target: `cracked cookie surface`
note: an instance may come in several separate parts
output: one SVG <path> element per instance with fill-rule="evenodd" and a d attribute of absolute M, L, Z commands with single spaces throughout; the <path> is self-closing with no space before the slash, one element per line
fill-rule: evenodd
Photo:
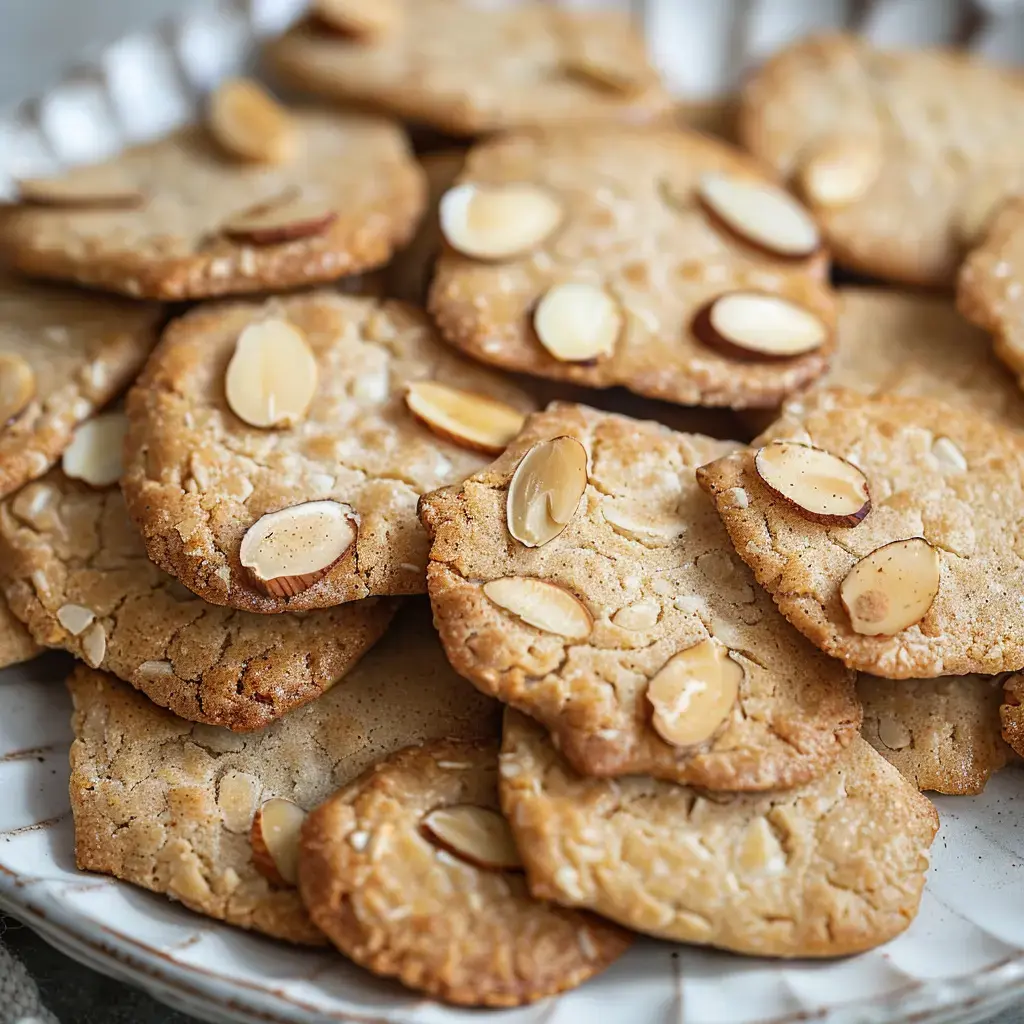
<path fill-rule="evenodd" d="M 711 503 L 694 482 L 695 467 L 736 448 L 732 444 L 574 405 L 556 404 L 529 418 L 523 432 L 493 465 L 469 478 L 462 486 L 448 488 L 422 498 L 421 516 L 433 538 L 427 579 L 437 627 L 451 664 L 478 687 L 545 723 L 572 764 L 587 774 L 620 775 L 641 772 L 716 789 L 758 790 L 796 785 L 821 774 L 855 737 L 861 719 L 852 674 L 814 649 L 785 622 L 734 552 Z M 674 656 L 712 637 L 726 646 L 744 674 L 735 700 L 713 733 L 685 745 L 669 744 L 653 726 L 648 685 Z M 564 532 L 540 547 L 529 548 L 510 537 L 505 513 L 510 480 L 524 456 L 537 442 L 561 436 L 577 437 L 589 454 L 587 485 L 580 504 Z M 483 588 L 490 581 L 511 576 L 536 577 L 565 588 L 583 602 L 594 623 L 589 637 L 573 640 L 529 624 L 490 600 Z"/>
<path fill-rule="evenodd" d="M 264 727 L 288 710 L 317 698 L 337 684 L 384 632 L 395 610 L 395 601 L 372 599 L 308 613 L 268 617 L 207 604 L 151 563 L 129 517 L 119 488 L 93 489 L 56 471 L 27 487 L 0 508 L 0 555 L 5 575 L 0 585 L 11 607 L 41 645 L 62 647 L 90 665 L 113 673 L 185 719 L 246 731 Z"/>
<path fill-rule="evenodd" d="M 426 823 L 437 809 L 474 808 L 498 815 L 498 743 L 440 741 L 395 753 L 313 811 L 303 826 L 299 860 L 301 894 L 313 920 L 347 957 L 379 974 L 392 977 L 449 1003 L 476 1006 L 517 1006 L 572 989 L 606 968 L 631 946 L 632 936 L 618 927 L 587 914 L 532 899 L 519 869 L 500 870 L 478 866 L 432 841 Z M 475 837 L 464 836 L 469 853 Z"/>
<path fill-rule="evenodd" d="M 1003 737 L 1017 755 L 1024 758 L 1024 696 L 1024 673 L 1015 673 L 1006 679 L 1004 686 L 1003 701 L 999 709 Z"/>
<path fill-rule="evenodd" d="M 447 352 L 422 314 L 409 306 L 322 291 L 296 296 L 202 307 L 171 324 L 128 400 L 129 430 L 123 487 L 131 515 L 142 531 L 150 558 L 207 601 L 261 613 L 327 607 L 373 595 L 423 593 L 428 541 L 415 515 L 420 494 L 463 478 L 487 463 L 487 457 L 439 438 L 413 418 L 405 404 L 405 387 L 412 381 L 433 379 L 506 402 L 525 412 L 534 406 L 521 387 Z M 248 528 L 265 513 L 323 498 L 351 505 L 360 518 L 354 550 L 309 588 L 290 598 L 274 597 L 258 587 L 240 562 L 239 545 Z M 284 321 L 302 331 L 317 363 L 318 387 L 304 419 L 291 428 L 265 430 L 248 426 L 229 409 L 224 388 L 225 371 L 241 332 L 250 324 L 271 319 Z"/>
<path fill-rule="evenodd" d="M 0 669 L 24 662 L 41 653 L 42 649 L 33 639 L 23 624 L 12 612 L 6 600 L 0 599 Z"/>
<path fill-rule="evenodd" d="M 938 820 L 934 807 L 864 741 L 857 738 L 820 779 L 801 789 L 762 795 L 717 796 L 639 776 L 615 780 L 580 777 L 564 760 L 538 725 L 515 712 L 506 714 L 501 760 L 501 801 L 523 856 L 533 895 L 592 910 L 639 931 L 663 938 L 763 956 L 788 957 L 838 957 L 875 947 L 905 930 L 917 912 Z"/>

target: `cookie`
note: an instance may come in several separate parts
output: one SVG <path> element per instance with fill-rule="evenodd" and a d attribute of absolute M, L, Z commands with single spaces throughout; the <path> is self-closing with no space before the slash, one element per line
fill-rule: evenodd
<path fill-rule="evenodd" d="M 688 405 L 772 407 L 793 390 L 808 385 L 825 371 L 833 346 L 834 299 L 827 282 L 828 261 L 811 217 L 748 157 L 724 143 L 699 134 L 670 129 L 605 127 L 534 135 L 515 135 L 484 142 L 471 150 L 459 184 L 442 199 L 441 218 L 447 245 L 437 264 L 428 305 L 445 339 L 476 359 L 507 369 L 598 388 L 620 385 L 640 394 Z"/>
<path fill-rule="evenodd" d="M 883 52 L 855 37 L 838 35 L 801 40 L 772 58 L 749 80 L 741 95 L 738 134 L 747 149 L 793 183 L 818 218 L 837 263 L 868 275 L 920 285 L 952 285 L 965 249 L 976 243 L 998 203 L 1024 186 L 1024 154 L 1019 141 L 1024 122 L 1024 83 L 1015 70 L 986 66 L 970 57 L 948 51 Z"/>
<path fill-rule="evenodd" d="M 371 39 L 332 31 L 315 19 L 301 24 L 270 43 L 266 55 L 268 66 L 286 85 L 336 100 L 369 104 L 403 118 L 427 124 L 452 135 L 470 136 L 517 128 L 599 122 L 635 123 L 668 115 L 673 103 L 646 57 L 642 41 L 621 13 L 561 12 L 534 1 L 510 10 L 487 9 L 465 0 L 404 0 L 394 29 Z"/>
<path fill-rule="evenodd" d="M 481 740 L 497 734 L 496 709 L 451 671 L 436 640 L 424 601 L 401 614 L 389 636 L 355 669 L 345 684 L 258 732 L 246 735 L 181 720 L 112 676 L 80 666 L 69 681 L 75 706 L 70 791 L 75 823 L 76 857 L 79 868 L 105 873 L 167 895 L 208 916 L 296 943 L 324 943 L 324 937 L 309 919 L 294 885 L 274 876 L 256 820 L 296 805 L 310 810 L 384 756 L 407 745 L 447 736 Z"/>
<path fill-rule="evenodd" d="M 1003 693 L 1003 677 L 967 676 L 917 680 L 895 681 L 860 675 L 857 692 L 864 706 L 863 737 L 917 788 L 952 795 L 970 795 L 982 792 L 989 777 L 1006 765 L 1010 751 L 1001 737 L 1000 710 Z"/>
<path fill-rule="evenodd" d="M 134 303 L 61 288 L 40 286 L 0 274 L 0 498 L 12 493 L 28 481 L 42 475 L 54 464 L 71 441 L 76 427 L 122 391 L 139 371 L 156 340 L 156 327 L 162 312 L 157 305 Z"/>
<path fill-rule="evenodd" d="M 0 510 L 0 560 L 6 573 L 0 585 L 11 607 L 41 645 L 62 647 L 91 666 L 117 675 L 183 718 L 244 731 L 263 727 L 292 708 L 319 697 L 344 677 L 386 630 L 396 607 L 393 601 L 374 599 L 310 613 L 269 617 L 208 605 L 150 562 L 117 487 L 95 489 L 56 472 L 26 487 Z"/>
<path fill-rule="evenodd" d="M 1011 671 L 1024 665 L 1024 614 L 1017 596 L 1024 587 L 1024 571 L 1017 545 L 1024 497 L 1024 437 L 977 414 L 926 398 L 863 394 L 838 389 L 816 392 L 786 404 L 782 418 L 748 448 L 699 468 L 696 479 L 712 497 L 736 549 L 788 619 L 818 647 L 856 669 L 889 678 L 903 679 Z"/>
<path fill-rule="evenodd" d="M 0 245 L 14 266 L 39 277 L 66 279 L 130 295 L 175 300 L 288 288 L 355 274 L 386 263 L 393 251 L 411 236 L 423 207 L 424 182 L 401 129 L 388 121 L 363 116 L 310 110 L 291 113 L 298 139 L 293 157 L 277 164 L 242 160 L 222 150 L 204 126 L 189 127 L 165 139 L 130 149 L 102 165 L 74 170 L 27 195 L 70 194 L 72 199 L 59 203 L 25 202 L 0 216 Z M 118 188 L 131 200 L 117 204 Z"/>
<path fill-rule="evenodd" d="M 420 515 L 433 539 L 426 578 L 436 624 L 451 664 L 478 688 L 531 715 L 550 729 L 568 760 L 583 774 L 609 776 L 643 773 L 718 790 L 763 790 L 797 785 L 819 776 L 855 737 L 861 719 L 852 676 L 839 663 L 821 655 L 785 622 L 732 549 L 714 509 L 694 480 L 695 467 L 736 448 L 731 444 L 573 405 L 555 404 L 532 418 L 500 459 L 462 484 L 422 498 Z"/>
<path fill-rule="evenodd" d="M 1016 673 L 1005 679 L 1003 701 L 999 710 L 1003 737 L 1017 755 L 1024 758 L 1024 711 L 1021 706 L 1024 702 L 1024 675 Z"/>
<path fill-rule="evenodd" d="M 131 515 L 141 529 L 150 558 L 208 602 L 264 613 L 327 607 L 373 595 L 422 593 L 428 544 L 415 515 L 419 494 L 466 477 L 489 461 L 475 447 L 501 450 L 533 403 L 519 386 L 452 356 L 438 340 L 424 316 L 411 306 L 323 292 L 201 307 L 171 325 L 129 398 L 126 476 L 122 482 Z M 473 404 L 465 421 L 457 409 L 424 383 L 435 382 L 499 402 Z M 415 417 L 407 392 L 417 383 Z"/>
<path fill-rule="evenodd" d="M 41 647 L 36 644 L 22 623 L 11 611 L 6 601 L 0 598 L 0 669 L 24 662 L 34 657 L 42 651 Z"/>
<path fill-rule="evenodd" d="M 634 929 L 662 938 L 770 957 L 836 957 L 871 949 L 905 930 L 917 912 L 938 819 L 934 807 L 864 741 L 857 738 L 819 780 L 802 789 L 761 795 L 714 795 L 641 776 L 613 781 L 581 777 L 569 766 L 537 724 L 514 712 L 506 715 L 500 774 L 501 803 L 522 854 L 532 895 L 598 913 Z"/>
<path fill-rule="evenodd" d="M 498 810 L 498 743 L 444 740 L 396 753 L 338 792 L 311 813 L 303 826 L 298 863 L 301 895 L 313 920 L 346 957 L 378 974 L 395 978 L 442 1001 L 469 1006 L 518 1006 L 576 987 L 607 967 L 631 946 L 630 934 L 590 915 L 531 899 L 509 828 Z"/>

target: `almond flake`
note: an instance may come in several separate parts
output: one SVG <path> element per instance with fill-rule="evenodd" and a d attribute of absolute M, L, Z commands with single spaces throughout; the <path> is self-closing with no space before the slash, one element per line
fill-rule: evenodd
<path fill-rule="evenodd" d="M 223 233 L 232 240 L 260 245 L 271 245 L 320 235 L 326 232 L 337 219 L 338 211 L 326 202 L 305 196 L 298 189 L 289 189 L 280 195 L 248 208 L 232 216 L 222 226 Z"/>
<path fill-rule="evenodd" d="M 645 631 L 654 627 L 659 620 L 661 609 L 659 603 L 649 600 L 643 600 L 617 610 L 612 617 L 612 622 L 621 628 L 633 631 Z"/>
<path fill-rule="evenodd" d="M 554 287 L 545 294 L 538 305 L 534 315 L 534 327 L 538 338 L 546 350 L 560 362 L 588 362 L 610 356 L 614 351 L 623 327 L 623 314 L 618 304 L 603 289 L 583 283 L 566 283 Z"/>
<path fill-rule="evenodd" d="M 830 326 L 815 313 L 778 295 L 751 291 L 739 291 L 725 294 L 713 300 L 697 312 L 692 325 L 693 334 L 704 344 L 732 357 L 766 361 L 795 358 L 820 349 L 830 339 Z"/>
<path fill-rule="evenodd" d="M 221 83 L 211 97 L 209 107 L 209 126 L 214 139 L 231 155 L 252 161 L 272 163 L 282 163 L 294 157 L 298 143 L 298 133 L 288 113 L 261 85 L 249 79 L 231 78 Z"/>
<path fill-rule="evenodd" d="M 488 186 L 465 183 L 450 189 L 441 199 L 439 210 L 442 233 L 449 244 L 463 255 L 482 260 L 501 260 L 530 252 L 552 234 L 562 221 L 563 215 L 561 204 L 546 191 L 530 184 L 513 184 L 501 186 Z"/>
<path fill-rule="evenodd" d="M 522 865 L 508 822 L 494 810 L 471 805 L 458 805 L 434 810 L 423 819 L 423 830 L 427 837 L 442 846 L 444 850 L 472 865 L 486 870 L 505 871 L 521 869 Z"/>
<path fill-rule="evenodd" d="M 295 887 L 298 881 L 298 860 L 300 832 L 307 813 L 292 801 L 280 798 L 273 798 L 264 803 L 256 812 L 250 832 L 253 865 L 260 873 L 275 885 Z"/>
<path fill-rule="evenodd" d="M 127 417 L 121 412 L 113 412 L 97 416 L 81 424 L 76 430 L 71 443 L 63 453 L 62 466 L 64 472 L 68 477 L 81 480 L 94 487 L 100 488 L 110 486 L 118 482 L 123 472 L 122 459 L 124 441 L 128 428 Z"/>
<path fill-rule="evenodd" d="M 932 444 L 932 453 L 942 469 L 948 472 L 960 473 L 968 471 L 968 462 L 960 448 L 949 438 L 945 436 L 938 436 Z"/>
<path fill-rule="evenodd" d="M 68 603 L 63 605 L 57 610 L 56 617 L 61 626 L 74 636 L 80 635 L 89 626 L 93 623 L 96 617 L 94 612 L 89 608 L 73 603 Z"/>
<path fill-rule="evenodd" d="M 494 399 L 429 381 L 420 381 L 408 385 L 405 398 L 407 406 L 413 416 L 440 437 L 462 447 L 492 455 L 500 455 L 522 428 L 526 415 L 506 404 Z"/>
<path fill-rule="evenodd" d="M 528 547 L 539 547 L 554 539 L 564 530 L 575 514 L 586 489 L 588 460 L 586 449 L 578 439 L 570 436 L 561 436 L 535 445 L 524 455 L 510 481 L 506 504 L 506 518 L 508 529 L 513 538 Z"/>
<path fill-rule="evenodd" d="M 912 735 L 904 724 L 894 719 L 887 717 L 882 717 L 878 724 L 878 733 L 880 741 L 890 750 L 899 750 L 908 747 L 912 741 Z"/>
<path fill-rule="evenodd" d="M 100 622 L 93 622 L 84 633 L 81 642 L 83 657 L 87 664 L 93 668 L 99 668 L 105 657 L 107 642 L 106 631 Z"/>
<path fill-rule="evenodd" d="M 18 182 L 19 198 L 21 202 L 44 206 L 94 208 L 121 208 L 139 206 L 143 201 L 144 197 L 137 187 L 122 180 L 119 175 L 107 168 L 84 167 L 72 170 L 63 177 L 46 179 L 23 179 Z"/>
<path fill-rule="evenodd" d="M 525 577 L 506 577 L 490 581 L 483 586 L 483 593 L 497 606 L 518 616 L 523 622 L 540 630 L 576 641 L 585 640 L 592 632 L 593 618 L 586 606 L 574 595 L 563 587 L 540 579 Z"/>
<path fill-rule="evenodd" d="M 875 181 L 881 169 L 881 153 L 877 144 L 861 139 L 830 141 L 817 150 L 800 170 L 800 184 L 802 193 L 809 202 L 821 207 L 836 208 L 851 205 L 864 197 Z"/>
<path fill-rule="evenodd" d="M 22 357 L 14 353 L 0 353 L 0 429 L 23 411 L 35 394 L 35 374 L 29 363 Z"/>

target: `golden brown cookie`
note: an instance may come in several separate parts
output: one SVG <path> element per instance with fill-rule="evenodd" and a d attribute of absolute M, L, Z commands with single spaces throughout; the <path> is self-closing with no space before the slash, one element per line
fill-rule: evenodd
<path fill-rule="evenodd" d="M 301 894 L 312 919 L 344 955 L 359 964 L 447 1002 L 472 1006 L 517 1006 L 574 988 L 612 964 L 631 945 L 632 937 L 620 928 L 590 915 L 534 900 L 529 894 L 509 828 L 498 810 L 498 743 L 444 740 L 391 755 L 315 809 L 303 825 L 298 864 Z"/>
<path fill-rule="evenodd" d="M 41 277 L 68 279 L 125 294 L 175 300 L 287 288 L 334 279 L 380 266 L 411 236 L 424 205 L 424 182 L 400 127 L 382 119 L 312 110 L 292 113 L 298 137 L 294 155 L 281 163 L 246 162 L 224 151 L 203 127 L 191 127 L 162 140 L 131 149 L 104 164 L 70 171 L 65 178 L 39 184 L 72 192 L 76 200 L 59 203 L 23 202 L 0 218 L 0 246 L 15 266 Z M 126 189 L 132 203 L 91 202 L 92 196 L 116 188 Z"/>
<path fill-rule="evenodd" d="M 42 648 L 34 641 L 22 623 L 14 614 L 6 601 L 0 598 L 0 669 L 29 660 L 41 652 Z"/>
<path fill-rule="evenodd" d="M 1016 673 L 1006 679 L 1004 686 L 1003 701 L 999 710 L 1003 737 L 1017 755 L 1024 757 L 1024 699 L 1024 674 Z"/>
<path fill-rule="evenodd" d="M 636 930 L 662 938 L 772 957 L 837 957 L 873 948 L 903 931 L 916 916 L 938 820 L 934 807 L 859 737 L 819 780 L 801 789 L 761 795 L 714 795 L 641 776 L 611 781 L 579 776 L 564 760 L 539 726 L 515 712 L 506 714 L 501 761 L 501 801 L 525 863 L 532 894 L 569 906 L 593 910 Z"/>
<path fill-rule="evenodd" d="M 609 776 L 643 773 L 720 790 L 763 790 L 798 785 L 819 776 L 855 737 L 861 716 L 852 674 L 815 650 L 787 624 L 735 554 L 712 506 L 695 482 L 695 467 L 734 449 L 735 445 L 577 406 L 556 404 L 533 416 L 500 460 L 456 486 L 423 497 L 420 516 L 433 538 L 426 580 L 442 642 L 453 666 L 479 688 L 545 724 L 570 762 L 585 774 Z"/>
<path fill-rule="evenodd" d="M 416 502 L 421 493 L 460 480 L 487 463 L 489 457 L 453 440 L 454 420 L 425 427 L 407 405 L 406 391 L 412 383 L 432 381 L 511 404 L 499 411 L 499 451 L 533 403 L 519 386 L 455 357 L 443 347 L 422 314 L 407 305 L 323 292 L 202 307 L 172 323 L 128 400 L 130 427 L 123 486 L 130 513 L 141 529 L 150 558 L 207 601 L 256 612 L 296 611 L 327 607 L 373 595 L 423 593 L 428 541 L 416 518 Z M 277 427 L 254 426 L 279 415 Z"/>
<path fill-rule="evenodd" d="M 441 218 L 447 245 L 438 262 L 428 305 L 445 339 L 476 359 L 508 369 L 599 388 L 622 385 L 637 393 L 682 404 L 770 407 L 823 374 L 833 347 L 833 297 L 827 282 L 828 261 L 811 217 L 746 155 L 712 138 L 679 130 L 604 127 L 535 135 L 515 135 L 481 143 L 470 151 L 459 184 L 442 199 Z"/>
<path fill-rule="evenodd" d="M 389 635 L 354 671 L 346 683 L 261 731 L 246 735 L 183 721 L 110 675 L 80 666 L 69 681 L 75 707 L 70 789 L 79 868 L 106 873 L 176 899 L 197 912 L 296 943 L 324 943 L 324 937 L 310 921 L 293 884 L 271 880 L 273 862 L 260 842 L 262 819 L 295 805 L 310 810 L 385 755 L 408 745 L 447 736 L 475 739 L 493 738 L 497 728 L 496 708 L 450 671 L 433 631 L 425 601 L 403 612 Z"/>

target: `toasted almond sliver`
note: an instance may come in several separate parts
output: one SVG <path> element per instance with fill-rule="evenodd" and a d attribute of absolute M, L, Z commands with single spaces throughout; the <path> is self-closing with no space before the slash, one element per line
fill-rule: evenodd
<path fill-rule="evenodd" d="M 497 811 L 472 805 L 457 805 L 434 810 L 423 819 L 423 830 L 428 837 L 459 858 L 479 868 L 495 871 L 507 871 L 522 868 L 522 863 L 507 821 Z"/>
<path fill-rule="evenodd" d="M 940 582 L 940 560 L 937 550 L 924 538 L 917 537 L 888 543 L 858 561 L 850 570 L 840 585 L 840 599 L 850 618 L 851 626 L 858 634 L 872 636 L 892 636 L 920 621 L 928 612 L 938 593 Z"/>
<path fill-rule="evenodd" d="M 22 357 L 15 353 L 0 353 L 0 428 L 23 411 L 35 394 L 35 375 L 30 364 Z"/>
<path fill-rule="evenodd" d="M 540 579 L 525 577 L 506 577 L 490 581 L 483 586 L 483 592 L 493 603 L 517 616 L 525 623 L 543 631 L 577 641 L 585 640 L 593 629 L 593 616 L 577 597 L 561 586 Z"/>
<path fill-rule="evenodd" d="M 698 312 L 693 323 L 693 332 L 701 342 L 730 356 L 747 359 L 768 360 L 795 358 L 821 348 L 830 336 L 829 326 L 819 317 L 807 309 L 780 296 L 765 293 L 742 291 L 729 293 L 715 299 Z"/>
<path fill-rule="evenodd" d="M 323 24 L 340 32 L 368 39 L 376 39 L 393 31 L 401 22 L 401 11 L 397 0 L 314 0 L 313 13 Z"/>
<path fill-rule="evenodd" d="M 81 643 L 83 658 L 91 668 L 100 668 L 106 654 L 107 640 L 106 631 L 101 623 L 97 621 L 92 623 L 83 634 Z"/>
<path fill-rule="evenodd" d="M 890 750 L 899 750 L 905 748 L 911 744 L 913 738 L 911 733 L 904 723 L 892 718 L 886 716 L 879 718 L 878 727 L 878 735 L 881 742 Z"/>
<path fill-rule="evenodd" d="M 512 407 L 497 400 L 430 381 L 419 381 L 409 385 L 405 395 L 406 404 L 413 416 L 439 436 L 462 447 L 494 455 L 501 454 L 522 428 L 526 416 Z"/>
<path fill-rule="evenodd" d="M 538 305 L 534 317 L 534 326 L 538 337 L 545 349 L 558 360 L 564 362 L 587 362 L 612 355 L 623 327 L 623 314 L 618 304 L 603 290 L 594 286 L 580 283 L 567 283 L 556 286 L 547 292 Z"/>
<path fill-rule="evenodd" d="M 561 436 L 535 445 L 524 455 L 510 481 L 506 503 L 506 525 L 512 537 L 527 547 L 539 547 L 549 542 L 564 530 L 575 514 L 587 486 L 588 472 L 587 451 L 579 440 L 570 436 Z"/>
<path fill-rule="evenodd" d="M 259 84 L 249 79 L 232 78 L 224 81 L 214 92 L 210 100 L 208 117 L 211 134 L 226 152 L 234 156 L 259 162 L 282 163 L 295 156 L 298 143 L 298 133 L 287 111 Z"/>
<path fill-rule="evenodd" d="M 298 862 L 300 831 L 307 813 L 292 801 L 280 798 L 274 798 L 267 801 L 256 811 L 250 831 L 253 865 L 260 873 L 275 885 L 295 887 L 298 881 Z"/>
<path fill-rule="evenodd" d="M 863 197 L 874 183 L 881 169 L 881 151 L 877 144 L 863 139 L 831 140 L 821 146 L 800 169 L 800 190 L 807 200 L 818 207 L 837 208 L 851 205 Z"/>
<path fill-rule="evenodd" d="M 301 330 L 284 320 L 268 320 L 248 325 L 240 335 L 225 375 L 225 392 L 228 405 L 239 418 L 250 425 L 262 428 L 294 425 L 304 418 L 315 393 L 318 373 L 316 360 Z"/>
<path fill-rule="evenodd" d="M 271 245 L 320 235 L 326 232 L 338 217 L 337 211 L 326 202 L 307 197 L 297 190 L 291 189 L 278 196 L 246 209 L 230 218 L 222 227 L 223 233 L 232 240 L 259 245 Z"/>
<path fill-rule="evenodd" d="M 96 617 L 92 610 L 84 606 L 72 603 L 66 603 L 57 610 L 56 616 L 59 623 L 73 635 L 77 636 L 84 632 L 86 628 L 92 624 Z"/>
<path fill-rule="evenodd" d="M 63 453 L 62 467 L 66 476 L 82 480 L 94 487 L 105 487 L 115 484 L 122 475 L 122 455 L 124 440 L 128 427 L 127 417 L 120 411 L 100 415 L 82 423 L 75 432 L 72 442 Z"/>
<path fill-rule="evenodd" d="M 115 174 L 108 170 L 87 167 L 74 170 L 62 177 L 45 179 L 23 179 L 18 181 L 19 200 L 25 203 L 48 206 L 92 208 L 130 208 L 140 205 L 145 197 L 135 185 L 123 181 Z"/>
<path fill-rule="evenodd" d="M 612 617 L 612 622 L 621 628 L 633 631 L 645 631 L 654 627 L 660 618 L 661 608 L 659 604 L 652 600 L 642 600 L 619 609 Z"/>

